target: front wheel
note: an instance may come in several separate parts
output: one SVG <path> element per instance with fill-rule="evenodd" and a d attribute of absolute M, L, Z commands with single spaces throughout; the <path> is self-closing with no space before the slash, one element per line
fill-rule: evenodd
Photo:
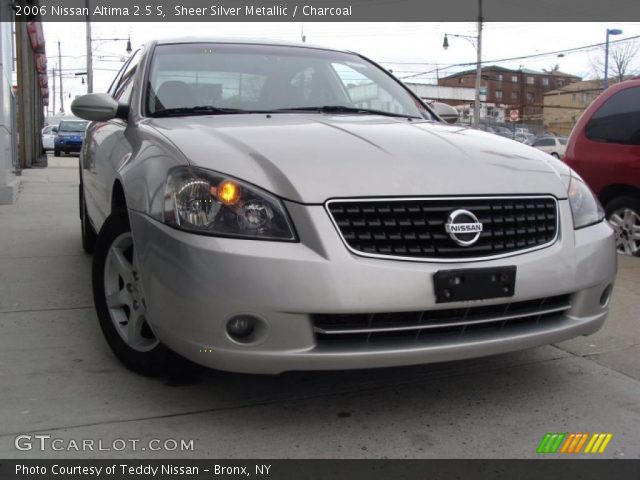
<path fill-rule="evenodd" d="M 61 150 L 56 148 L 55 150 L 54 148 L 54 156 L 57 157 L 61 156 Z"/>
<path fill-rule="evenodd" d="M 632 197 L 619 197 L 610 201 L 605 207 L 606 217 L 615 231 L 616 239 L 616 248 L 618 253 L 636 256 L 640 256 L 640 199 Z"/>
<path fill-rule="evenodd" d="M 127 212 L 122 209 L 112 213 L 107 219 L 99 233 L 95 247 L 92 272 L 94 302 L 100 325 L 108 344 L 113 352 L 126 367 L 137 373 L 148 376 L 156 376 L 168 374 L 189 367 L 190 362 L 176 354 L 159 342 L 154 333 L 147 318 L 147 309 L 135 250 Z"/>
<path fill-rule="evenodd" d="M 558 159 L 560 159 L 560 155 L 558 153 L 554 152 L 552 152 L 551 155 Z"/>

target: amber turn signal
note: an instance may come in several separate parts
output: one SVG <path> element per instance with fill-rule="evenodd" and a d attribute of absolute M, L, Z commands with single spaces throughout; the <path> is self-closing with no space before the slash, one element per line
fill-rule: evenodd
<path fill-rule="evenodd" d="M 240 200 L 241 194 L 240 188 L 238 184 L 231 180 L 224 180 L 217 186 L 217 197 L 220 202 L 225 205 L 232 205 L 236 204 Z"/>

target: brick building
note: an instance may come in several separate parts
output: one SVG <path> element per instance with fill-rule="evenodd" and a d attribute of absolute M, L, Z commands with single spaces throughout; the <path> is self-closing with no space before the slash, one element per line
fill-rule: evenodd
<path fill-rule="evenodd" d="M 481 97 L 482 102 L 491 103 L 509 110 L 518 110 L 520 120 L 527 123 L 542 123 L 544 93 L 561 88 L 574 82 L 581 81 L 580 77 L 554 70 L 554 71 L 543 72 L 527 69 L 514 70 L 496 66 L 488 66 L 483 68 L 481 85 L 487 93 Z M 475 87 L 476 69 L 461 72 L 439 79 L 438 84 L 444 86 Z"/>

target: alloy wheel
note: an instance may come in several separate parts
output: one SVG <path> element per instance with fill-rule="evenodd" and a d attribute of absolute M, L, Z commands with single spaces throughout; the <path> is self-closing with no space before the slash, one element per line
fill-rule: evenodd
<path fill-rule="evenodd" d="M 140 278 L 138 271 L 132 236 L 130 232 L 125 232 L 117 237 L 110 246 L 105 262 L 104 277 L 104 287 L 107 306 L 112 321 L 116 330 L 127 345 L 136 351 L 143 352 L 151 350 L 157 346 L 159 342 L 153 333 L 146 319 L 146 307 Z"/>
<path fill-rule="evenodd" d="M 629 255 L 637 255 L 640 248 L 640 215 L 632 209 L 625 208 L 616 210 L 610 215 L 609 220 L 610 224 L 614 228 L 616 237 L 616 248 L 618 253 Z"/>

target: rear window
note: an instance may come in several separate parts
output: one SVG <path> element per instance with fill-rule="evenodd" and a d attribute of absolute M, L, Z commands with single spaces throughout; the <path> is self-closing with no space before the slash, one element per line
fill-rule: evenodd
<path fill-rule="evenodd" d="M 640 145 L 640 88 L 636 87 L 619 91 L 608 99 L 594 114 L 587 124 L 585 134 L 591 140 L 610 143 Z"/>
<path fill-rule="evenodd" d="M 84 121 L 64 121 L 59 124 L 58 131 L 61 132 L 84 132 L 88 123 Z"/>
<path fill-rule="evenodd" d="M 563 137 L 559 137 L 558 140 L 561 145 L 567 145 L 567 143 L 568 139 Z"/>

